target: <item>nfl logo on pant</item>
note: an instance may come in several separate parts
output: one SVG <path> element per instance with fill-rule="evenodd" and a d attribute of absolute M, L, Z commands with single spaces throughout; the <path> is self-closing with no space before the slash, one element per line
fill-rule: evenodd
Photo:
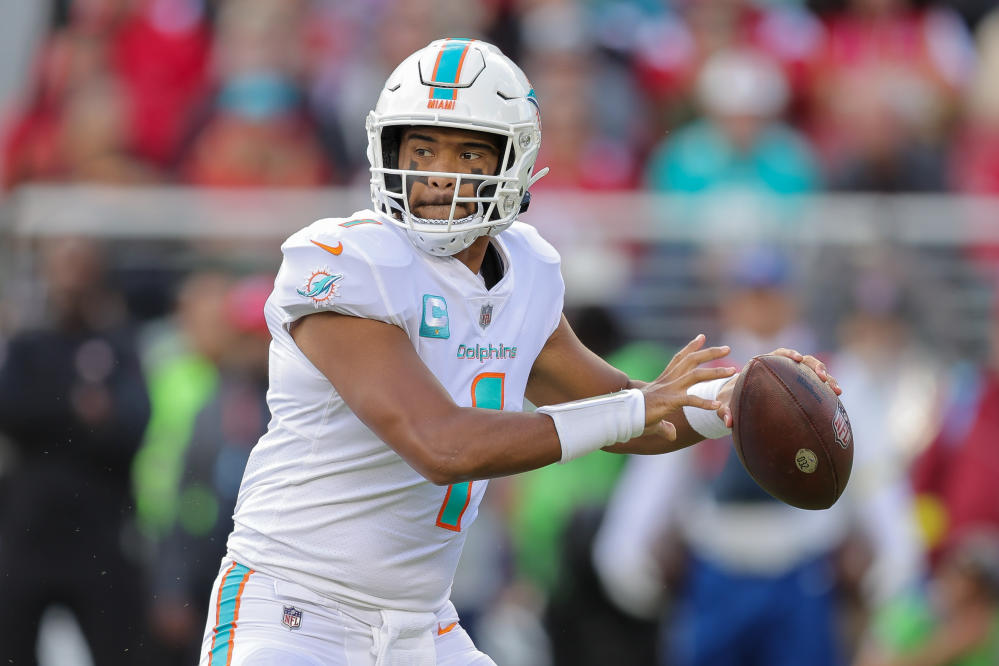
<path fill-rule="evenodd" d="M 281 623 L 290 629 L 296 629 L 301 626 L 303 613 L 300 609 L 290 606 L 283 606 L 283 615 Z"/>

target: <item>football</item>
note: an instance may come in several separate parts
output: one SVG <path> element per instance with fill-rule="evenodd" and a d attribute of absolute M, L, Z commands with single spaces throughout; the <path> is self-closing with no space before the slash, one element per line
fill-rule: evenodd
<path fill-rule="evenodd" d="M 747 363 L 736 382 L 730 404 L 733 418 L 733 441 L 737 453 L 747 471 L 760 486 L 774 497 L 794 507 L 817 510 L 831 507 L 842 494 L 850 475 L 853 458 L 853 436 L 847 413 L 834 391 L 807 366 L 784 356 L 769 354 L 755 357 Z"/>

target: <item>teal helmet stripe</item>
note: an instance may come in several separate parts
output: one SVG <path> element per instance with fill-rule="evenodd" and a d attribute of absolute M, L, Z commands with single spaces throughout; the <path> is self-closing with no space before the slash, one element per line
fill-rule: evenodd
<path fill-rule="evenodd" d="M 465 38 L 460 39 L 450 39 L 441 47 L 432 77 L 431 83 L 448 84 L 458 84 L 462 63 L 472 40 Z M 434 87 L 431 92 L 431 99 L 456 100 L 456 88 L 449 88 Z"/>

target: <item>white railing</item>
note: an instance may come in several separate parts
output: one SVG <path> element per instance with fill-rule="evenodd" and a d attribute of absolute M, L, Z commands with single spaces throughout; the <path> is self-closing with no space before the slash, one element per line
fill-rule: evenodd
<path fill-rule="evenodd" d="M 643 193 L 598 193 L 570 190 L 542 190 L 536 193 L 530 210 L 522 217 L 547 235 L 603 242 L 609 237 L 630 242 L 659 241 L 686 241 L 701 244 L 730 244 L 766 240 L 800 244 L 864 245 L 876 242 L 896 242 L 914 245 L 967 245 L 986 242 L 999 244 L 999 198 L 935 195 L 892 195 L 844 194 L 773 198 L 749 194 L 684 196 Z M 314 219 L 326 216 L 342 216 L 370 205 L 366 188 L 297 189 L 215 189 L 176 187 L 113 187 L 82 185 L 29 185 L 15 190 L 4 203 L 7 231 L 22 237 L 77 233 L 120 238 L 152 238 L 175 239 L 217 237 L 282 238 Z"/>
<path fill-rule="evenodd" d="M 916 195 L 825 195 L 777 199 L 746 194 L 687 197 L 640 193 L 601 194 L 575 191 L 539 190 L 523 219 L 537 227 L 563 255 L 569 305 L 596 301 L 615 308 L 636 336 L 672 343 L 681 341 L 694 329 L 711 331 L 721 284 L 718 279 L 729 252 L 760 243 L 787 247 L 794 263 L 794 283 L 806 317 L 834 343 L 831 330 L 848 307 L 853 276 L 866 261 L 885 262 L 911 293 L 910 323 L 945 355 L 984 355 L 995 281 L 971 256 L 971 248 L 999 244 L 999 198 Z M 247 250 L 243 262 L 259 262 L 262 269 L 276 268 L 278 242 L 312 220 L 328 216 L 344 216 L 369 205 L 366 188 L 307 190 L 223 190 L 177 187 L 126 187 L 34 185 L 17 189 L 0 206 L 0 232 L 2 239 L 0 280 L 30 270 L 29 240 L 52 235 L 81 234 L 107 239 L 125 252 L 138 245 L 146 248 L 142 261 L 190 263 L 190 254 Z M 159 244 L 173 249 L 150 253 L 147 248 Z"/>

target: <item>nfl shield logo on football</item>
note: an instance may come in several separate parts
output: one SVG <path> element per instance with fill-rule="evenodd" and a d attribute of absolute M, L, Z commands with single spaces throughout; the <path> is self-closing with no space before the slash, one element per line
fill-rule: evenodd
<path fill-rule="evenodd" d="M 284 606 L 283 611 L 282 624 L 290 629 L 297 629 L 301 626 L 303 614 L 302 610 L 291 606 Z"/>
<path fill-rule="evenodd" d="M 836 411 L 833 418 L 833 431 L 836 442 L 844 449 L 848 448 L 852 440 L 852 430 L 848 416 L 842 404 L 838 402 Z"/>
<path fill-rule="evenodd" d="M 486 304 L 481 307 L 479 319 L 479 323 L 480 327 L 485 328 L 491 323 L 493 308 L 493 304 Z"/>

